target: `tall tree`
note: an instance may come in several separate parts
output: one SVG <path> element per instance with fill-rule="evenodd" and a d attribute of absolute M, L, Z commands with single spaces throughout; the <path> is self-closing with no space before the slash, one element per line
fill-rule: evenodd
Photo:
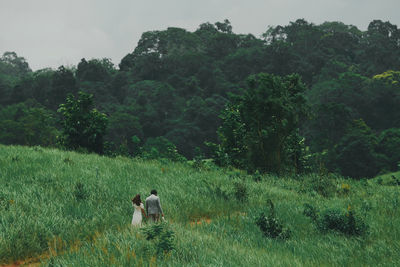
<path fill-rule="evenodd" d="M 76 149 L 83 148 L 90 152 L 103 153 L 103 137 L 105 133 L 107 125 L 107 118 L 106 114 L 100 112 L 93 108 L 93 95 L 87 94 L 83 92 L 79 92 L 77 98 L 76 98 L 71 94 L 67 96 L 66 103 L 60 105 L 58 112 L 62 114 L 63 118 L 62 124 L 63 126 L 63 137 L 62 144 L 69 149 Z"/>
<path fill-rule="evenodd" d="M 231 157 L 234 163 L 238 163 L 243 167 L 248 167 L 254 170 L 281 172 L 287 166 L 294 165 L 288 155 L 289 150 L 291 149 L 288 145 L 292 136 L 296 134 L 300 120 L 307 112 L 306 102 L 303 94 L 305 88 L 298 75 L 291 75 L 283 77 L 263 73 L 250 76 L 247 81 L 248 86 L 241 95 L 234 96 L 233 103 L 225 111 L 222 117 L 223 123 L 219 131 L 222 149 Z M 244 156 L 244 162 L 239 158 Z"/>

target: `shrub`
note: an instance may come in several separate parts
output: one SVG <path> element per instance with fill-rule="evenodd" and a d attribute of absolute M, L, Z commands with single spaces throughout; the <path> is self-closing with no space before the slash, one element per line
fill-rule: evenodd
<path fill-rule="evenodd" d="M 278 220 L 275 215 L 274 206 L 271 200 L 269 200 L 270 209 L 269 214 L 267 217 L 264 212 L 260 213 L 258 217 L 256 218 L 255 222 L 256 224 L 260 229 L 266 237 L 271 238 L 287 239 L 290 238 L 291 232 L 289 228 L 284 227 L 282 223 Z"/>
<path fill-rule="evenodd" d="M 327 209 L 320 213 L 318 211 L 316 208 L 309 204 L 305 204 L 303 214 L 311 218 L 321 232 L 334 231 L 340 232 L 349 236 L 360 236 L 365 234 L 368 229 L 367 225 L 361 217 L 356 215 L 355 211 L 353 211 L 349 205 L 347 212 L 344 212 L 338 209 Z"/>
<path fill-rule="evenodd" d="M 367 230 L 367 226 L 363 220 L 359 216 L 358 217 L 352 209 L 347 212 L 341 212 L 338 210 L 326 210 L 321 216 L 319 223 L 319 228 L 324 231 L 329 230 L 333 230 L 341 232 L 347 235 L 358 236 L 365 234 Z"/>
<path fill-rule="evenodd" d="M 393 175 L 391 175 L 391 179 L 392 178 L 390 182 L 388 182 L 388 185 L 400 186 L 400 179 Z"/>
<path fill-rule="evenodd" d="M 168 229 L 168 225 L 165 223 L 154 223 L 156 224 L 151 224 L 141 229 L 142 232 L 144 233 L 147 240 L 152 241 L 155 247 L 158 254 L 163 253 L 167 253 L 175 248 L 174 245 L 174 233 L 172 230 Z"/>

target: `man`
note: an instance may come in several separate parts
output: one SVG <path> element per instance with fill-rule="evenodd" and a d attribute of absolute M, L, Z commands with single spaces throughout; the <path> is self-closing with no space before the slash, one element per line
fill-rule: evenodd
<path fill-rule="evenodd" d="M 146 206 L 146 212 L 147 214 L 153 222 L 156 222 L 160 220 L 160 213 L 163 218 L 164 216 L 160 203 L 160 199 L 157 195 L 157 191 L 153 189 L 152 191 L 151 189 L 151 195 L 148 197 L 147 197 L 145 202 Z"/>

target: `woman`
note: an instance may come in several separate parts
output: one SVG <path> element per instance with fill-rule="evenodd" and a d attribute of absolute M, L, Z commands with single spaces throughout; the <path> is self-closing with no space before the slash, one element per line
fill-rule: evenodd
<path fill-rule="evenodd" d="M 145 217 L 147 218 L 146 214 L 144 210 L 144 206 L 142 202 L 141 201 L 140 194 L 137 194 L 132 200 L 132 204 L 134 208 L 134 211 L 132 221 L 132 226 L 141 226 L 142 222 L 142 218 Z"/>

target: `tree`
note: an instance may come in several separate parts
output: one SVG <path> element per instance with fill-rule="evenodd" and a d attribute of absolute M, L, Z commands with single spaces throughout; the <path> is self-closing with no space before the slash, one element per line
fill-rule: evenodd
<path fill-rule="evenodd" d="M 48 98 L 50 102 L 50 106 L 55 109 L 62 103 L 68 94 L 75 94 L 77 91 L 77 87 L 76 82 L 73 71 L 61 65 L 53 75 L 52 80 L 52 88 L 49 93 Z"/>
<path fill-rule="evenodd" d="M 163 137 L 158 137 L 154 138 L 149 138 L 146 142 L 142 148 L 142 152 L 141 156 L 148 159 L 158 159 L 165 158 L 174 161 L 185 161 L 185 158 L 181 155 L 178 152 L 175 145 L 168 140 L 167 138 Z"/>
<path fill-rule="evenodd" d="M 377 152 L 378 152 L 386 156 L 387 160 L 387 170 L 392 171 L 396 171 L 399 169 L 400 159 L 400 128 L 391 128 L 382 132 L 379 137 L 378 140 Z"/>
<path fill-rule="evenodd" d="M 331 153 L 331 162 L 330 166 L 333 170 L 336 167 L 342 175 L 358 179 L 366 177 L 368 178 L 373 177 L 377 174 L 382 166 L 384 159 L 381 155 L 376 153 L 377 138 L 371 130 L 362 119 L 358 120 L 354 120 L 350 126 L 346 134 L 345 134 Z"/>
<path fill-rule="evenodd" d="M 307 114 L 306 102 L 303 94 L 305 87 L 302 83 L 298 75 L 291 75 L 283 77 L 262 73 L 250 76 L 247 80 L 247 86 L 242 95 L 235 95 L 222 116 L 223 123 L 218 132 L 220 137 L 222 149 L 228 154 L 234 164 L 253 170 L 280 172 L 286 167 L 294 165 L 289 156 L 293 152 L 289 146 L 293 135 L 297 135 L 300 119 Z"/>
<path fill-rule="evenodd" d="M 399 107 L 400 101 L 400 71 L 388 71 L 374 76 L 372 80 L 368 85 L 368 99 L 367 104 L 370 108 L 364 112 L 365 121 L 376 130 L 381 131 L 390 128 L 400 128 L 400 111 Z"/>
<path fill-rule="evenodd" d="M 389 22 L 384 22 L 380 20 L 374 20 L 369 24 L 367 32 L 365 32 L 361 44 L 361 50 L 359 56 L 360 65 L 368 76 L 384 72 L 389 69 L 399 68 L 400 62 L 400 30 L 394 25 Z"/>
<path fill-rule="evenodd" d="M 317 105 L 314 109 L 315 111 L 312 120 L 308 121 L 305 130 L 307 133 L 308 138 L 307 143 L 311 146 L 312 151 L 317 152 L 333 148 L 345 134 L 351 121 L 351 110 L 346 106 L 340 103 L 333 102 L 331 103 Z"/>
<path fill-rule="evenodd" d="M 35 101 L 30 100 L 23 103 L 14 104 L 0 109 L 0 142 L 4 144 L 27 145 L 31 146 L 35 145 L 48 146 L 56 145 L 56 137 L 59 133 L 55 127 L 55 120 L 52 112 L 46 109 Z"/>
<path fill-rule="evenodd" d="M 106 114 L 100 112 L 93 108 L 93 95 L 87 94 L 79 91 L 77 99 L 71 94 L 67 96 L 66 103 L 61 105 L 57 112 L 61 113 L 64 119 L 62 122 L 63 128 L 63 133 L 62 144 L 69 149 L 76 149 L 83 148 L 90 152 L 103 153 L 103 137 L 105 133 L 107 125 L 107 118 Z"/>
<path fill-rule="evenodd" d="M 117 151 L 124 151 L 131 155 L 136 155 L 140 152 L 138 150 L 138 145 L 133 138 L 135 135 L 138 140 L 143 139 L 142 129 L 138 117 L 133 115 L 128 111 L 123 110 L 119 110 L 112 114 L 109 118 L 109 124 L 106 137 L 107 141 L 111 142 L 114 144 Z"/>
<path fill-rule="evenodd" d="M 20 77 L 32 71 L 29 66 L 25 59 L 26 58 L 20 57 L 14 52 L 5 52 L 1 58 L 0 59 L 0 72 L 9 75 L 14 76 L 18 76 Z"/>
<path fill-rule="evenodd" d="M 76 76 L 79 81 L 102 82 L 109 81 L 112 75 L 115 71 L 113 63 L 109 59 L 105 58 L 101 59 L 94 59 L 87 61 L 83 58 L 77 67 Z"/>

